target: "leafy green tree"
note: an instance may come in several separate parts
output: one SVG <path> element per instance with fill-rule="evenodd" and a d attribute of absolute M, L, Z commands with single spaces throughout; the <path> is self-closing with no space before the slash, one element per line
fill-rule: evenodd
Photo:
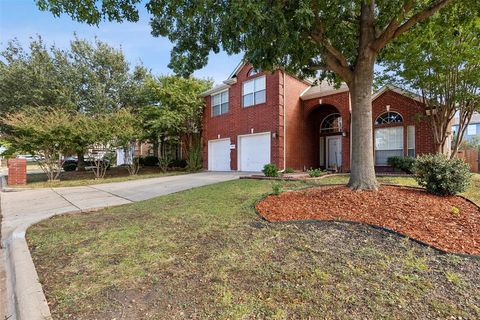
<path fill-rule="evenodd" d="M 76 122 L 75 115 L 64 109 L 54 108 L 41 109 L 33 107 L 29 107 L 15 113 L 10 113 L 4 116 L 2 123 L 6 129 L 2 135 L 2 142 L 14 149 L 17 152 L 24 152 L 36 156 L 39 164 L 42 169 L 46 174 L 49 181 L 53 181 L 58 179 L 61 171 L 65 155 L 75 148 L 75 138 L 78 128 L 73 124 Z"/>
<path fill-rule="evenodd" d="M 117 149 L 122 148 L 129 151 L 133 143 L 142 135 L 140 123 L 137 115 L 127 108 L 123 108 L 118 110 L 107 113 L 101 113 L 94 116 L 94 117 L 78 112 L 73 120 L 73 126 L 79 129 L 74 134 L 81 136 L 83 140 L 82 142 L 86 148 L 87 154 L 94 165 L 93 171 L 96 179 L 103 179 Z M 132 175 L 138 172 L 136 163 L 131 163 L 127 168 Z"/>
<path fill-rule="evenodd" d="M 354 189 L 376 189 L 378 185 L 374 171 L 372 113 L 371 102 L 374 65 L 381 50 L 391 41 L 407 31 L 417 23 L 424 20 L 453 0 L 311 0 L 299 1 L 231 0 L 219 1 L 203 0 L 193 1 L 171 0 L 150 0 L 145 6 L 154 15 L 151 23 L 153 35 L 166 36 L 175 44 L 170 65 L 178 74 L 187 75 L 207 64 L 209 53 L 224 50 L 230 54 L 244 52 L 246 60 L 265 70 L 272 70 L 279 67 L 302 76 L 312 76 L 321 71 L 320 77 L 345 81 L 350 89 L 352 105 L 352 160 L 349 186 Z M 118 21 L 138 21 L 138 13 L 136 6 L 141 0 L 72 2 L 65 0 L 36 0 L 40 9 L 52 11 L 55 16 L 65 12 L 78 21 L 96 24 L 103 19 Z"/>
<path fill-rule="evenodd" d="M 401 37 L 386 49 L 381 57 L 385 68 L 386 81 L 394 82 L 403 87 L 419 93 L 425 102 L 427 109 L 427 118 L 433 133 L 437 153 L 443 153 L 448 156 L 455 156 L 462 142 L 466 130 L 474 111 L 480 111 L 480 44 L 480 4 L 475 7 L 472 3 L 458 2 L 448 11 L 439 12 L 429 20 L 418 25 L 409 33 Z M 450 138 L 452 121 L 456 114 L 459 118 L 459 130 L 453 137 L 451 151 L 448 142 Z"/>
<path fill-rule="evenodd" d="M 74 89 L 72 85 L 73 75 L 67 52 L 61 50 L 53 46 L 48 49 L 43 41 L 40 37 L 31 41 L 27 51 L 15 40 L 9 42 L 6 47 L 0 54 L 3 59 L 0 62 L 0 114 L 17 111 L 25 106 L 34 106 L 39 108 L 50 107 L 60 107 L 75 110 Z"/>
<path fill-rule="evenodd" d="M 149 72 L 140 64 L 131 69 L 122 52 L 97 39 L 94 43 L 75 37 L 68 50 L 61 50 L 54 46 L 47 48 L 41 37 L 30 42 L 29 50 L 25 50 L 18 42 L 12 41 L 1 54 L 5 61 L 0 60 L 0 113 L 2 114 L 18 110 L 25 106 L 35 106 L 39 108 L 63 108 L 72 112 L 81 112 L 94 118 L 97 114 L 112 112 L 124 107 L 138 108 L 146 103 L 142 95 L 143 82 Z M 87 145 L 84 138 L 77 136 L 77 151 L 79 162 L 79 170 L 84 168 L 83 156 Z"/>
<path fill-rule="evenodd" d="M 212 86 L 211 81 L 197 79 L 192 77 L 184 78 L 173 76 L 163 76 L 156 78 L 150 77 L 146 82 L 144 94 L 149 103 L 139 111 L 143 118 L 144 129 L 151 141 L 161 141 L 165 139 L 174 137 L 182 139 L 184 151 L 188 161 L 189 154 L 188 151 L 195 147 L 193 146 L 199 143 L 201 129 L 204 100 L 198 95 Z"/>

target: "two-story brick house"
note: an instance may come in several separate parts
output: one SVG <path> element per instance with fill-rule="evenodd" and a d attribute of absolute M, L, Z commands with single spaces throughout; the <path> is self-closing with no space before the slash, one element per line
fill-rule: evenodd
<path fill-rule="evenodd" d="M 257 70 L 247 63 L 241 63 L 224 83 L 202 94 L 206 101 L 203 119 L 203 156 L 205 169 L 216 171 L 238 170 L 243 171 L 260 171 L 266 163 L 275 163 L 281 170 L 288 167 L 300 170 L 320 167 L 348 172 L 350 167 L 350 130 L 351 108 L 349 91 L 345 85 L 335 88 L 325 82 L 315 85 L 306 80 L 301 80 L 280 70 L 271 73 Z M 375 150 L 375 160 L 378 167 L 386 166 L 388 157 L 396 155 L 407 156 L 434 152 L 434 146 L 431 131 L 420 115 L 425 115 L 425 111 L 419 98 L 405 93 L 395 87 L 384 87 L 372 97 Z"/>

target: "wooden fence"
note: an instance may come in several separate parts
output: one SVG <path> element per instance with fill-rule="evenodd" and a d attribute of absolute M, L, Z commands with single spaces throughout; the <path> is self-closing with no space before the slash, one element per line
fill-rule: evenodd
<path fill-rule="evenodd" d="M 479 173 L 480 169 L 479 171 L 479 150 L 477 149 L 467 149 L 469 150 L 464 150 L 458 151 L 457 156 L 459 158 L 464 159 L 465 162 L 468 163 L 471 169 L 471 172 Z"/>

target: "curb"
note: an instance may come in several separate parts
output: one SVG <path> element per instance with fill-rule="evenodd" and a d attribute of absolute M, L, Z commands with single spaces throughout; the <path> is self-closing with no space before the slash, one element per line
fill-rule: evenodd
<path fill-rule="evenodd" d="M 35 222 L 17 227 L 3 243 L 5 255 L 8 259 L 6 265 L 6 315 L 6 319 L 29 320 L 47 320 L 52 319 L 49 306 L 41 284 L 25 237 L 26 231 L 31 225 L 58 215 L 85 213 L 92 212 L 107 208 L 108 207 L 99 207 L 86 210 L 74 210 L 66 212 L 55 213 L 50 216 Z"/>

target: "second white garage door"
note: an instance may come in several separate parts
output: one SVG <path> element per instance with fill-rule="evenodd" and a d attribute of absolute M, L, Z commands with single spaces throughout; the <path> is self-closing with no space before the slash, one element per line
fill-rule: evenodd
<path fill-rule="evenodd" d="M 266 133 L 262 133 L 238 136 L 238 143 L 239 147 L 238 152 L 239 152 L 238 159 L 238 170 L 243 171 L 249 171 L 258 172 L 262 170 L 265 164 L 271 163 L 271 143 L 270 132 Z"/>
<path fill-rule="evenodd" d="M 229 138 L 225 139 L 215 140 L 210 140 L 208 143 L 208 169 L 211 171 L 230 171 L 230 139 Z"/>

